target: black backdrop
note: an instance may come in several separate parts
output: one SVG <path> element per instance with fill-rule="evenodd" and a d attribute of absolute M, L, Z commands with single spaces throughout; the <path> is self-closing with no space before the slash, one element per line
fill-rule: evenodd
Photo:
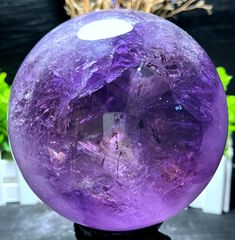
<path fill-rule="evenodd" d="M 0 0 L 0 68 L 8 73 L 7 81 L 11 83 L 20 64 L 28 52 L 43 35 L 60 23 L 68 19 L 63 8 L 64 0 Z M 214 14 L 210 17 L 203 11 L 198 10 L 191 12 L 180 14 L 177 18 L 171 20 L 193 36 L 204 48 L 217 66 L 222 65 L 227 69 L 229 73 L 235 76 L 235 1 L 233 0 L 207 0 L 207 2 L 214 4 Z M 229 92 L 235 94 L 235 78 L 233 82 L 230 86 Z M 235 176 L 233 182 L 233 205 L 235 208 Z"/>

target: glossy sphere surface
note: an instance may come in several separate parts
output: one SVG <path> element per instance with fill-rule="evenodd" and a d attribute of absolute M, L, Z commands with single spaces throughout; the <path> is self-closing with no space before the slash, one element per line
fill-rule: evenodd
<path fill-rule="evenodd" d="M 129 230 L 149 226 L 163 221 L 174 215 L 186 207 L 202 190 L 215 172 L 223 152 L 227 129 L 227 113 L 225 95 L 215 68 L 205 52 L 188 34 L 170 22 L 153 15 L 128 10 L 109 10 L 111 11 L 96 12 L 68 21 L 51 31 L 31 51 L 20 68 L 15 79 L 10 102 L 9 119 L 9 132 L 11 144 L 15 158 L 25 178 L 31 187 L 42 200 L 57 212 L 77 223 L 94 228 L 106 230 Z"/>

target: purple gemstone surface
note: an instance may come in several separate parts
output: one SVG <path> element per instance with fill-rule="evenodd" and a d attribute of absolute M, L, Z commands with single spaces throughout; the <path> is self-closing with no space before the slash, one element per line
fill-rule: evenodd
<path fill-rule="evenodd" d="M 216 170 L 223 152 L 227 131 L 227 113 L 225 95 L 215 68 L 205 52 L 188 34 L 170 22 L 153 15 L 128 10 L 112 10 L 93 13 L 67 21 L 50 32 L 33 48 L 21 66 L 14 81 L 9 110 L 9 135 L 14 156 L 26 180 L 38 196 L 49 206 L 62 215 L 80 224 L 103 230 L 128 230 L 146 227 L 163 221 L 176 214 L 187 206 L 204 188 Z"/>

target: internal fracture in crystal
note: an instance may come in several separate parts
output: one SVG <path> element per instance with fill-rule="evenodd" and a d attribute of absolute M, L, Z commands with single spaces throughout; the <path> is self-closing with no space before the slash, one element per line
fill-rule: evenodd
<path fill-rule="evenodd" d="M 199 194 L 209 181 L 218 166 L 225 144 L 227 128 L 227 113 L 225 95 L 214 65 L 204 51 L 187 33 L 168 21 L 153 15 L 127 10 L 112 10 L 91 13 L 68 21 L 51 31 L 31 51 L 20 68 L 15 79 L 10 102 L 9 117 L 9 134 L 14 156 L 26 180 L 38 196 L 54 210 L 73 221 L 94 228 L 106 230 L 128 230 L 146 227 L 163 221 L 176 214 L 187 206 Z"/>

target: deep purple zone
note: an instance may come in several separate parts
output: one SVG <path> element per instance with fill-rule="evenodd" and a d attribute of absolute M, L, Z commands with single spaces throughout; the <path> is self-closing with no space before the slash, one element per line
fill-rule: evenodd
<path fill-rule="evenodd" d="M 66 22 L 45 36 L 34 48 L 23 63 L 15 79 L 12 92 L 9 113 L 9 135 L 15 158 L 24 176 L 32 188 L 44 202 L 59 213 L 75 222 L 95 228 L 107 230 L 127 230 L 145 227 L 164 221 L 186 207 L 201 191 L 209 181 L 219 163 L 226 139 L 227 125 L 227 115 L 225 95 L 215 68 L 206 54 L 191 37 L 171 23 L 155 16 L 133 11 L 114 11 L 97 12 Z M 134 27 L 133 31 L 117 37 L 95 41 L 80 40 L 76 34 L 80 27 L 89 22 L 112 17 L 122 19 L 131 23 Z"/>

